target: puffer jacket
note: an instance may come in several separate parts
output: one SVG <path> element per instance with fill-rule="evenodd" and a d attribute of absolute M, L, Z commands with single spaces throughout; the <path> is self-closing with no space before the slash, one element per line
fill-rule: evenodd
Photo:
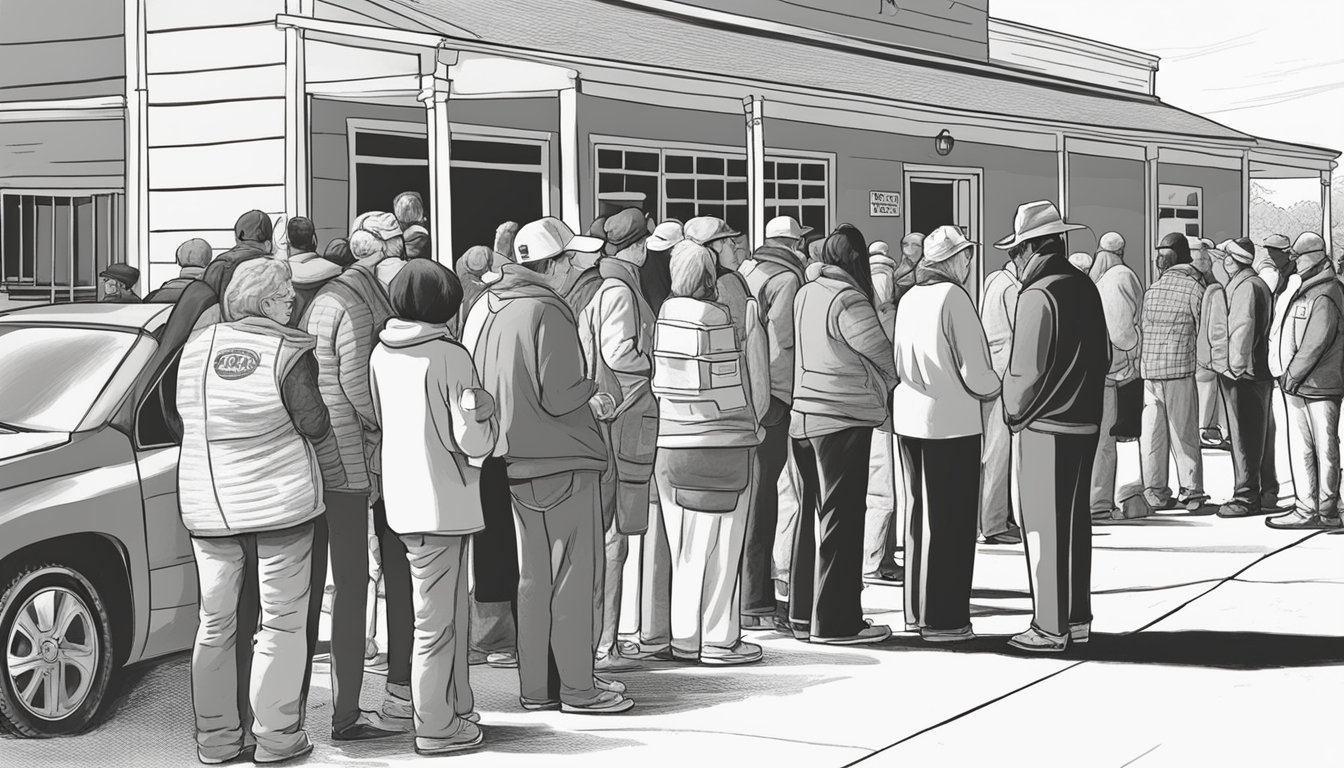
<path fill-rule="evenodd" d="M 807 270 L 808 283 L 798 292 L 793 314 L 796 346 L 791 438 L 819 437 L 855 427 L 877 428 L 887 420 L 889 396 L 897 381 L 892 345 L 879 321 L 875 307 L 848 273 L 833 265 L 813 264 Z"/>
<path fill-rule="evenodd" d="M 802 255 L 780 247 L 767 245 L 758 249 L 739 269 L 760 310 L 766 332 L 770 364 L 770 395 L 786 406 L 792 402 L 795 346 L 793 309 L 797 292 L 805 281 Z"/>
<path fill-rule="evenodd" d="M 378 472 L 376 446 L 379 438 L 376 417 L 369 385 L 369 360 L 379 332 L 392 314 L 390 303 L 366 260 L 356 263 L 324 286 L 309 305 L 302 326 L 317 339 L 315 352 L 319 369 L 319 383 L 323 398 L 331 414 L 332 425 L 345 469 L 346 485 L 329 490 L 364 491 L 373 487 L 370 475 Z"/>
<path fill-rule="evenodd" d="M 1324 262 L 1303 274 L 1301 285 L 1292 296 L 1290 307 L 1280 334 L 1281 356 L 1286 363 L 1281 385 L 1285 393 L 1308 399 L 1338 399 L 1344 396 L 1344 324 L 1341 317 L 1344 312 L 1344 291 L 1331 264 Z"/>

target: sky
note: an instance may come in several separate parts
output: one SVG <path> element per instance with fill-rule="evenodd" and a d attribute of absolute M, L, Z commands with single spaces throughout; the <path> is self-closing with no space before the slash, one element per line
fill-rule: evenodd
<path fill-rule="evenodd" d="M 990 0 L 991 16 L 1089 38 L 1160 56 L 1156 90 L 1162 100 L 1250 134 L 1344 151 L 1344 0 L 1272 0 L 1263 3 L 1246 0 Z M 1266 183 L 1273 201 L 1285 207 L 1302 199 L 1319 200 L 1319 183 L 1311 179 Z"/>

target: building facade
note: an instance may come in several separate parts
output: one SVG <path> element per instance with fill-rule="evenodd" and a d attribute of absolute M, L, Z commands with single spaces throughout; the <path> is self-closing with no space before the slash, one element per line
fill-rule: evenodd
<path fill-rule="evenodd" d="M 472 245 L 489 244 L 499 222 L 557 215 L 577 230 L 606 208 L 635 203 L 659 219 L 720 215 L 757 242 L 769 217 L 787 213 L 820 230 L 852 222 L 871 239 L 897 240 L 907 233 L 953 223 L 984 244 L 1010 231 L 1017 204 L 1047 198 L 1090 230 L 1071 235 L 1070 248 L 1091 249 L 1106 230 L 1125 235 L 1136 269 L 1160 236 L 1172 230 L 1219 240 L 1247 233 L 1250 179 L 1319 177 L 1325 197 L 1337 152 L 1253 137 L 1165 104 L 1154 96 L 1159 61 L 1146 54 L 991 18 L 989 1 L 775 0 L 539 0 L 505 5 L 474 0 L 129 0 L 18 0 L 7 4 L 0 42 L 0 225 L 4 284 L 12 296 L 67 300 L 89 297 L 102 264 L 124 260 L 140 268 L 145 290 L 175 276 L 174 251 L 183 240 L 203 236 L 218 251 L 232 247 L 234 218 L 248 209 L 313 218 L 322 242 L 346 235 L 356 212 L 389 209 L 395 193 L 414 188 L 427 199 L 437 258 L 447 263 Z M 986 247 L 977 251 L 977 277 L 1001 266 L 1005 255 Z"/>

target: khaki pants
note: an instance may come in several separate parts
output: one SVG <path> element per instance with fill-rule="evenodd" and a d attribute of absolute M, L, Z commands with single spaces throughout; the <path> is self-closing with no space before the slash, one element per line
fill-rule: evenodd
<path fill-rule="evenodd" d="M 1297 510 L 1304 514 L 1319 514 L 1327 518 L 1339 515 L 1340 484 L 1341 480 L 1339 426 L 1341 407 L 1339 399 L 1309 400 L 1293 395 L 1285 395 L 1288 415 L 1288 431 Z"/>
<path fill-rule="evenodd" d="M 200 589 L 200 618 L 191 665 L 192 697 L 195 712 L 198 748 L 203 756 L 225 758 L 242 748 L 244 739 L 235 695 L 240 685 L 235 648 L 240 643 L 253 644 L 250 695 L 258 753 L 272 759 L 293 755 L 309 745 L 304 723 L 302 688 L 310 660 L 307 654 L 307 631 L 314 525 L 308 523 L 280 531 L 255 534 L 261 619 L 255 634 L 238 624 L 239 596 L 244 576 L 245 558 L 242 536 L 192 538 Z"/>
<path fill-rule="evenodd" d="M 1119 506 L 1122 499 L 1117 498 L 1117 472 L 1118 460 L 1117 439 L 1110 433 L 1116 424 L 1117 414 L 1117 388 L 1114 383 L 1108 380 L 1104 388 L 1102 416 L 1099 431 L 1097 449 L 1090 476 L 1090 512 L 1095 513 L 1113 513 Z"/>
<path fill-rule="evenodd" d="M 474 700 L 469 680 L 467 619 L 468 606 L 466 538 L 461 536 L 402 535 L 410 568 L 415 621 L 411 677 L 416 734 L 419 738 L 438 739 L 454 737 L 462 726 L 458 719 L 474 710 Z"/>
<path fill-rule="evenodd" d="M 1199 425 L 1201 430 L 1207 430 L 1218 429 L 1225 439 L 1228 432 L 1225 406 L 1219 384 L 1219 375 L 1212 370 L 1197 368 L 1195 374 L 1199 404 Z"/>
<path fill-rule="evenodd" d="M 996 398 L 990 402 L 982 403 L 982 416 L 983 434 L 980 459 L 979 528 L 981 536 L 987 538 L 1007 532 L 1014 527 L 1011 500 L 1012 470 L 1011 453 L 1011 434 L 1005 421 L 1002 399 Z"/>
<path fill-rule="evenodd" d="M 1186 499 L 1204 496 L 1202 457 L 1200 450 L 1198 398 L 1194 375 L 1182 379 L 1148 380 L 1144 381 L 1144 404 L 1141 439 L 1144 483 L 1147 494 L 1163 504 L 1170 499 L 1169 474 L 1170 457 L 1174 455 L 1180 482 L 1178 499 Z"/>

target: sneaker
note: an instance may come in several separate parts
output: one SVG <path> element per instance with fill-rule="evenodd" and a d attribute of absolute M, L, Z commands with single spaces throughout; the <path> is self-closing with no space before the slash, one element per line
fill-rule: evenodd
<path fill-rule="evenodd" d="M 1091 510 L 1091 519 L 1094 521 L 1106 521 L 1115 519 L 1115 514 L 1117 510 L 1113 509 L 1106 509 L 1102 510 Z"/>
<path fill-rule="evenodd" d="M 908 633 L 916 633 L 920 632 L 920 627 L 918 623 L 907 622 L 904 626 L 904 631 Z"/>
<path fill-rule="evenodd" d="M 236 763 L 252 761 L 255 750 L 255 746 L 237 746 L 215 751 L 207 751 L 198 747 L 198 761 L 206 765 L 225 765 Z"/>
<path fill-rule="evenodd" d="M 891 628 L 886 625 L 875 625 L 870 624 L 855 635 L 833 638 L 812 637 L 811 642 L 816 644 L 829 645 L 855 645 L 880 643 L 891 637 Z"/>
<path fill-rule="evenodd" d="M 1234 500 L 1220 506 L 1216 512 L 1219 517 L 1232 519 L 1246 517 L 1259 514 L 1261 510 L 1252 508 L 1251 506 L 1239 501 Z"/>
<path fill-rule="evenodd" d="M 1014 545 L 1022 543 L 1022 536 L 1020 528 L 1014 527 L 1002 533 L 991 536 L 985 537 L 984 543 L 988 545 Z"/>
<path fill-rule="evenodd" d="M 333 728 L 332 739 L 336 741 L 362 741 L 386 738 L 408 732 L 410 728 L 409 724 L 399 726 L 388 723 L 386 719 L 379 716 L 380 713 L 364 711 L 354 723 L 338 730 Z"/>
<path fill-rule="evenodd" d="M 483 732 L 475 723 L 464 719 L 457 733 L 447 738 L 428 738 L 416 737 L 415 742 L 415 752 L 422 756 L 432 756 L 448 754 L 474 749 L 483 743 Z"/>
<path fill-rule="evenodd" d="M 1009 646 L 1025 651 L 1037 653 L 1061 653 L 1067 650 L 1069 641 L 1068 637 L 1053 637 L 1042 632 L 1034 627 L 1013 637 L 1009 642 Z"/>
<path fill-rule="evenodd" d="M 479 724 L 482 719 L 478 711 L 473 711 L 459 716 L 460 718 L 468 722 L 475 724 Z"/>
<path fill-rule="evenodd" d="M 670 644 L 647 644 L 642 641 L 622 641 L 620 651 L 622 656 L 631 659 L 640 660 L 654 658 L 662 659 L 670 649 Z"/>
<path fill-rule="evenodd" d="M 652 657 L 658 660 L 683 663 L 695 663 L 699 661 L 699 654 L 695 652 L 687 652 L 676 649 L 670 646 Z"/>
<path fill-rule="evenodd" d="M 882 567 L 875 571 L 863 574 L 863 582 L 874 585 L 899 585 L 903 584 L 903 569 L 901 570 L 886 567 Z"/>
<path fill-rule="evenodd" d="M 312 753 L 314 748 L 312 743 L 305 740 L 305 745 L 299 749 L 290 753 L 282 755 L 272 753 L 260 747 L 256 748 L 252 758 L 253 763 L 260 765 L 272 765 L 285 763 L 305 757 Z"/>
<path fill-rule="evenodd" d="M 716 646 L 706 646 L 701 649 L 700 662 L 705 665 L 712 666 L 733 666 L 753 663 L 761 661 L 763 657 L 763 651 L 760 645 L 740 641 L 731 648 L 724 648 Z"/>
<path fill-rule="evenodd" d="M 1265 524 L 1271 528 L 1283 530 L 1339 530 L 1342 526 L 1340 516 L 1328 517 L 1313 513 L 1306 513 L 1300 510 L 1295 510 L 1285 515 L 1266 519 Z"/>
<path fill-rule="evenodd" d="M 610 672 L 620 672 L 629 671 L 641 668 L 640 664 L 636 660 L 623 657 L 617 649 L 612 652 L 595 656 L 593 667 L 595 671 Z"/>
<path fill-rule="evenodd" d="M 486 652 L 474 650 L 469 650 L 468 655 L 468 662 L 469 666 L 475 666 L 486 665 L 488 656 Z"/>
<path fill-rule="evenodd" d="M 741 617 L 741 631 L 752 632 L 775 631 L 776 627 L 774 617 L 770 615 L 745 615 Z"/>
<path fill-rule="evenodd" d="M 1174 501 L 1172 496 L 1169 491 L 1158 492 L 1149 490 L 1144 490 L 1143 496 L 1151 508 L 1155 510 L 1166 510 L 1174 508 Z"/>
<path fill-rule="evenodd" d="M 1295 509 L 1295 505 L 1291 502 L 1286 504 L 1280 503 L 1277 494 L 1273 495 L 1267 495 L 1262 498 L 1260 509 L 1262 513 L 1269 514 L 1274 514 L 1290 512 Z"/>
<path fill-rule="evenodd" d="M 577 705 L 566 703 L 561 703 L 560 710 L 565 713 L 572 714 L 587 714 L 594 715 L 623 713 L 634 707 L 635 701 L 619 693 L 603 690 L 595 700 L 587 704 Z"/>
<path fill-rule="evenodd" d="M 607 679 L 594 675 L 594 687 L 601 691 L 611 693 L 624 694 L 627 689 L 624 683 L 617 680 Z"/>
<path fill-rule="evenodd" d="M 516 651 L 501 651 L 487 654 L 486 658 L 486 662 L 490 667 L 512 669 L 518 667 L 518 659 Z"/>
<path fill-rule="evenodd" d="M 949 643 L 969 641 L 977 638 L 969 624 L 961 628 L 953 630 L 945 630 L 929 628 L 923 628 L 919 630 L 922 639 L 927 642 L 936 643 Z"/>
<path fill-rule="evenodd" d="M 524 710 L 532 712 L 541 711 L 559 710 L 561 706 L 560 700 L 535 700 L 524 697 L 519 697 L 520 704 Z"/>
<path fill-rule="evenodd" d="M 1090 631 L 1091 621 L 1086 622 L 1081 622 L 1070 624 L 1070 642 L 1076 644 L 1085 644 L 1089 642 L 1090 638 Z"/>
<path fill-rule="evenodd" d="M 1209 501 L 1209 497 L 1204 494 L 1193 494 L 1180 498 L 1177 502 L 1178 506 L 1189 512 L 1196 512 L 1203 508 Z"/>
<path fill-rule="evenodd" d="M 396 720 L 411 720 L 414 715 L 413 701 L 388 693 L 386 694 L 378 712 L 381 717 Z"/>

